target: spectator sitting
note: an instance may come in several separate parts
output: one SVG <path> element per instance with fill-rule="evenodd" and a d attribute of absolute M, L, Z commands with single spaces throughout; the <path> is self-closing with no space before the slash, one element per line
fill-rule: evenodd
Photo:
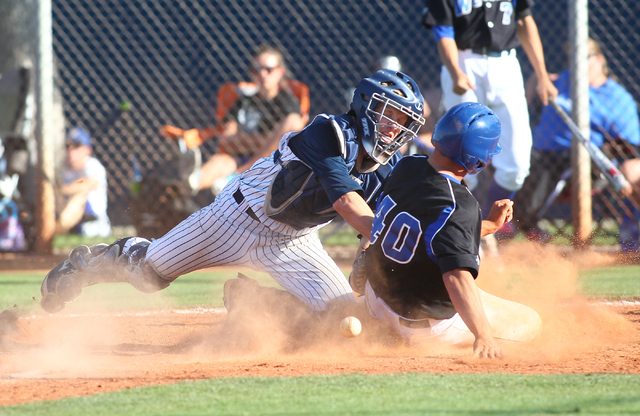
<path fill-rule="evenodd" d="M 111 235 L 111 225 L 107 213 L 107 180 L 106 171 L 102 164 L 92 155 L 92 138 L 84 128 L 74 127 L 69 130 L 66 137 L 66 158 L 61 172 L 58 190 L 58 219 L 56 225 L 56 232 L 61 235 L 73 231 L 85 236 L 96 237 L 96 236 L 105 237 Z"/>
<path fill-rule="evenodd" d="M 164 136 L 173 138 L 183 136 L 188 146 L 195 141 L 197 145 L 217 134 L 219 150 L 200 168 L 198 184 L 190 184 L 198 191 L 214 187 L 214 191 L 222 188 L 229 178 L 246 170 L 257 160 L 270 154 L 277 149 L 279 139 L 285 132 L 302 129 L 306 122 L 300 113 L 300 102 L 286 87 L 287 68 L 282 52 L 270 45 L 262 45 L 253 53 L 249 70 L 257 88 L 252 92 L 241 91 L 241 95 L 233 104 L 222 121 L 222 125 L 214 129 L 190 130 L 186 131 L 165 125 L 160 131 Z M 195 134 L 195 138 L 187 137 Z"/>
<path fill-rule="evenodd" d="M 539 124 L 533 130 L 533 147 L 531 159 L 531 173 L 525 181 L 522 191 L 516 195 L 514 211 L 517 225 L 531 239 L 538 240 L 543 234 L 537 227 L 538 213 L 564 172 L 571 167 L 570 163 L 572 132 L 552 107 L 547 106 L 541 111 Z M 622 141 L 635 146 L 640 145 L 640 126 L 637 107 L 632 96 L 617 82 L 610 75 L 606 59 L 599 44 L 592 39 L 588 41 L 588 68 L 590 111 L 590 140 L 601 148 L 607 140 Z M 572 105 L 570 94 L 570 72 L 566 70 L 559 75 L 554 83 L 558 89 L 557 103 L 570 114 Z M 624 226 L 636 228 L 630 241 L 619 240 L 624 251 L 638 251 L 638 218 L 624 218 L 621 227 L 622 235 Z M 640 165 L 634 164 L 634 160 L 623 163 L 621 170 L 628 175 L 640 170 Z M 640 171 L 635 174 L 640 179 Z"/>

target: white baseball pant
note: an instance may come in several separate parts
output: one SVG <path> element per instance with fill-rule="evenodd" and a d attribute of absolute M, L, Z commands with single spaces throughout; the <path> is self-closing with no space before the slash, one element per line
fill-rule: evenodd
<path fill-rule="evenodd" d="M 332 300 L 355 301 L 354 294 L 344 274 L 323 248 L 315 228 L 296 231 L 267 218 L 262 207 L 271 178 L 281 168 L 269 158 L 264 158 L 257 162 L 250 172 L 234 178 L 212 204 L 193 214 L 149 246 L 146 258 L 152 261 L 158 273 L 165 277 L 175 277 L 200 269 L 224 265 L 245 266 L 269 273 L 280 285 L 314 310 L 325 310 L 327 302 Z M 254 218 L 246 212 L 251 208 Z"/>
<path fill-rule="evenodd" d="M 453 81 L 448 70 L 443 66 L 441 70 L 441 84 L 443 92 L 443 102 L 446 109 L 463 102 L 478 102 L 492 109 L 500 119 L 502 130 L 500 141 L 503 150 L 493 158 L 492 163 L 495 169 L 494 181 L 508 191 L 516 191 L 520 189 L 529 173 L 532 137 L 521 69 L 515 50 L 506 51 L 499 57 L 489 57 L 473 53 L 469 50 L 459 50 L 459 67 L 477 88 L 476 90 L 469 89 L 465 94 L 460 95 L 453 93 Z M 473 190 L 478 180 L 473 175 L 468 175 L 465 179 Z"/>
<path fill-rule="evenodd" d="M 402 323 L 410 320 L 402 317 L 392 310 L 383 299 L 379 298 L 367 280 L 365 287 L 365 299 L 369 312 L 373 317 L 390 325 L 399 335 L 408 340 L 416 342 L 424 342 L 430 340 L 436 340 L 451 344 L 472 343 L 475 338 L 458 313 L 449 319 L 437 320 L 428 318 L 422 327 L 410 327 Z M 542 334 L 542 321 L 538 313 L 530 307 L 494 296 L 479 289 L 484 310 L 496 339 L 517 342 L 531 342 Z"/>

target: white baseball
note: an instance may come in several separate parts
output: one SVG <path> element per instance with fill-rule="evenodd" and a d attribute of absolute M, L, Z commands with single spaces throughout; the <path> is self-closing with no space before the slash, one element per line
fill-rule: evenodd
<path fill-rule="evenodd" d="M 340 325 L 340 329 L 343 335 L 348 338 L 352 338 L 358 336 L 362 330 L 362 326 L 360 320 L 353 316 L 347 316 L 341 321 Z"/>

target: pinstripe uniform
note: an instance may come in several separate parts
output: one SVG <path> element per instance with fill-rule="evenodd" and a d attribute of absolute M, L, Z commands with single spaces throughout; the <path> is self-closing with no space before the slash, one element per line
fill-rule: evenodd
<path fill-rule="evenodd" d="M 279 143 L 279 150 L 270 157 L 259 160 L 247 171 L 232 180 L 217 197 L 215 202 L 195 213 L 148 247 L 146 258 L 161 276 L 171 279 L 202 268 L 223 265 L 241 265 L 268 272 L 279 284 L 315 310 L 323 310 L 329 300 L 341 300 L 354 301 L 354 295 L 343 273 L 323 248 L 316 231 L 327 223 L 327 216 L 307 217 L 307 227 L 295 227 L 269 217 L 264 208 L 270 185 L 275 177 L 288 162 L 300 160 L 289 147 L 289 140 L 299 133 L 294 132 L 285 134 Z M 382 179 L 379 172 L 360 174 L 354 169 L 358 149 L 353 119 L 349 116 L 336 117 L 321 115 L 311 125 L 329 121 L 335 132 L 334 137 L 326 137 L 325 140 L 338 140 L 352 177 L 358 183 L 365 187 L 364 198 L 368 201 L 373 200 L 380 188 Z M 394 157 L 390 164 L 394 163 L 399 159 Z M 333 211 L 332 216 L 338 215 Z"/>
<path fill-rule="evenodd" d="M 381 70 L 359 82 L 349 113 L 338 116 L 320 114 L 303 130 L 282 135 L 278 149 L 269 157 L 260 159 L 249 169 L 229 182 L 212 204 L 191 215 L 159 239 L 152 242 L 138 237 L 120 239 L 110 245 L 79 246 L 73 249 L 68 258 L 48 273 L 41 287 L 43 309 L 55 313 L 76 298 L 85 286 L 100 282 L 125 281 L 146 294 L 165 288 L 180 275 L 200 269 L 220 265 L 241 265 L 268 272 L 285 289 L 313 310 L 324 311 L 329 301 L 356 301 L 351 288 L 342 272 L 321 245 L 317 230 L 338 216 L 334 203 L 362 224 L 362 230 L 368 234 L 365 218 L 372 212 L 358 202 L 359 197 L 373 209 L 384 179 L 400 158 L 399 148 L 415 138 L 419 127 L 424 125 L 422 96 L 417 85 L 410 77 L 399 72 Z"/>

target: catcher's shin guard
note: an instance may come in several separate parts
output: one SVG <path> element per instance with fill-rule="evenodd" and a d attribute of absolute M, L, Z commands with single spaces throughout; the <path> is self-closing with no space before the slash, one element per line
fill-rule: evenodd
<path fill-rule="evenodd" d="M 150 241 L 137 237 L 116 240 L 112 245 L 100 244 L 91 247 L 81 246 L 74 248 L 67 259 L 49 272 L 42 283 L 41 290 L 42 298 L 41 305 L 44 310 L 51 313 L 60 312 L 64 307 L 65 303 L 69 303 L 78 297 L 84 287 L 98 283 L 107 282 L 128 282 L 141 291 L 150 293 L 167 287 L 171 281 L 162 278 L 151 265 L 145 261 L 145 254 Z"/>

